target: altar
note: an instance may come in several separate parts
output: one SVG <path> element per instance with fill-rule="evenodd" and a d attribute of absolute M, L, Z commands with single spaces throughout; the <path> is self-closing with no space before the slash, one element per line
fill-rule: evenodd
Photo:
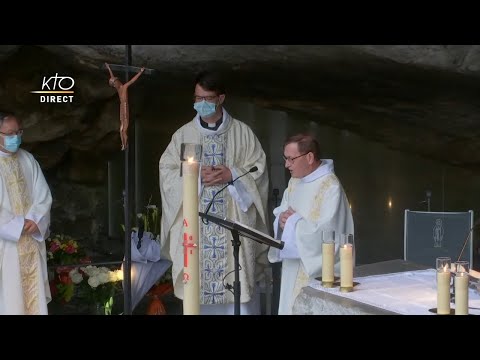
<path fill-rule="evenodd" d="M 436 270 L 427 267 L 402 260 L 393 260 L 360 266 L 354 269 L 354 283 L 357 283 L 352 293 L 341 293 L 338 287 L 330 288 L 323 288 L 320 280 L 312 280 L 308 286 L 302 289 L 294 304 L 293 314 L 300 315 L 434 315 L 432 309 L 436 308 Z M 480 296 L 475 287 L 475 283 L 471 283 L 469 290 L 469 314 L 480 315 Z M 450 308 L 455 308 L 453 303 Z"/>

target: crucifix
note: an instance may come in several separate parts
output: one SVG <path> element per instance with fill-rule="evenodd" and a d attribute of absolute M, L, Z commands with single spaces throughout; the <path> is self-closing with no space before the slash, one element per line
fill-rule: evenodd
<path fill-rule="evenodd" d="M 128 89 L 146 70 L 144 66 L 138 70 L 138 67 L 119 65 L 111 65 L 105 62 L 105 66 L 108 70 L 110 75 L 109 84 L 112 87 L 116 89 L 119 97 L 120 105 L 120 133 L 121 141 L 122 145 L 121 150 L 125 150 L 128 144 L 128 136 L 129 116 L 128 93 Z M 114 76 L 111 67 L 122 69 L 128 72 L 138 71 L 137 74 L 125 83 L 121 82 L 118 77 Z M 147 69 L 150 70 L 146 73 L 151 73 L 151 69 Z"/>
<path fill-rule="evenodd" d="M 108 84 L 116 89 L 120 100 L 120 134 L 122 146 L 125 156 L 125 172 L 124 207 L 125 241 L 123 269 L 124 277 L 123 283 L 124 285 L 124 315 L 132 315 L 131 289 L 131 213 L 136 213 L 130 211 L 130 206 L 135 203 L 133 198 L 135 193 L 135 152 L 134 133 L 135 129 L 134 125 L 134 121 L 130 121 L 129 115 L 128 96 L 128 87 L 134 83 L 142 74 L 152 74 L 154 70 L 141 67 L 142 68 L 132 66 L 131 45 L 126 45 L 125 65 L 118 65 L 105 63 L 104 66 L 109 72 L 110 78 Z M 114 76 L 113 71 L 123 71 L 125 75 L 125 81 L 123 84 L 118 78 Z M 137 73 L 129 80 L 129 73 Z M 130 137 L 131 141 L 127 141 Z"/>

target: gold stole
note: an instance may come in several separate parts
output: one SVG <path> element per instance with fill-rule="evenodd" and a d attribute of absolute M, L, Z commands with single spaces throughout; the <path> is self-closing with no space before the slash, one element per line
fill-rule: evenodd
<path fill-rule="evenodd" d="M 329 175 L 323 179 L 319 189 L 315 196 L 308 215 L 308 220 L 312 222 L 317 222 L 321 216 L 320 209 L 324 201 L 324 196 L 326 191 L 331 187 L 334 182 L 334 177 Z M 293 307 L 295 300 L 299 294 L 302 288 L 308 285 L 310 279 L 309 278 L 303 267 L 303 265 L 300 261 L 300 266 L 299 266 L 296 280 L 293 293 L 292 302 L 291 306 Z M 295 183 L 289 193 L 291 193 L 297 184 Z M 336 236 L 340 236 L 337 233 Z"/>
<path fill-rule="evenodd" d="M 40 261 L 37 241 L 30 236 L 22 234 L 18 243 L 18 251 L 25 313 L 29 315 L 39 314 L 39 307 L 38 300 L 39 296 L 38 281 L 38 274 Z M 0 157 L 0 172 L 5 181 L 11 207 L 16 216 L 25 216 L 31 204 L 30 198 L 28 193 L 25 179 L 21 169 L 17 155 L 16 154 L 8 157 Z"/>

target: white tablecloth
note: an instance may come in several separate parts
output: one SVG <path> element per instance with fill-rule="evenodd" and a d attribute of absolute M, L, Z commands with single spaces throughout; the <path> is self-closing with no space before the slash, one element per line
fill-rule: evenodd
<path fill-rule="evenodd" d="M 411 315 L 434 315 L 429 310 L 437 307 L 437 295 L 435 282 L 436 276 L 436 270 L 432 269 L 422 270 L 354 278 L 354 282 L 360 283 L 354 287 L 354 291 L 349 293 L 340 292 L 339 287 L 329 288 L 322 287 L 321 282 L 317 280 L 310 281 L 309 286 L 315 289 L 333 294 L 354 300 L 400 314 Z M 472 314 L 480 315 L 480 296 L 477 290 L 469 289 L 469 313 Z M 454 308 L 454 304 L 451 304 L 451 308 Z"/>

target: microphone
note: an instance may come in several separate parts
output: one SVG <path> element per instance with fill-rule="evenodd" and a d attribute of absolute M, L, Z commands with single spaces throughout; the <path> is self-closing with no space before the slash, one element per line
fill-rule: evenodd
<path fill-rule="evenodd" d="M 460 261 L 461 258 L 464 250 L 469 239 L 472 231 L 480 225 L 480 217 L 474 224 L 467 234 L 467 235 L 464 241 L 463 246 L 458 257 L 457 261 Z"/>
<path fill-rule="evenodd" d="M 258 167 L 256 166 L 255 166 L 250 169 L 250 170 L 230 181 L 223 187 L 217 192 L 214 195 L 208 205 L 205 211 L 205 216 L 209 211 L 210 209 L 213 204 L 215 197 L 230 185 L 233 185 L 233 183 L 242 177 L 250 173 L 252 173 L 258 171 Z M 208 220 L 204 219 L 202 219 L 202 222 L 206 225 L 208 225 Z"/>

